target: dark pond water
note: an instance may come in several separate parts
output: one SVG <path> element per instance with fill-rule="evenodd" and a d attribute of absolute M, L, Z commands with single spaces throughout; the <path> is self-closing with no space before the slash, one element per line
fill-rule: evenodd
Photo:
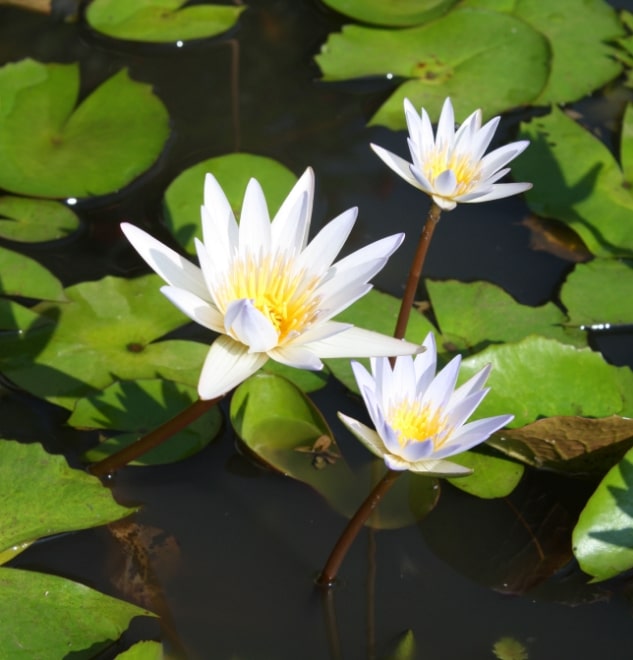
<path fill-rule="evenodd" d="M 629 660 L 633 655 L 633 631 L 628 581 L 592 587 L 572 564 L 543 583 L 548 557 L 569 551 L 568 534 L 587 486 L 538 474 L 528 476 L 510 502 L 479 502 L 445 485 L 439 506 L 419 527 L 360 535 L 343 566 L 340 585 L 326 603 L 311 583 L 346 522 L 306 486 L 257 468 L 237 452 L 232 433 L 228 431 L 197 456 L 172 466 L 123 470 L 112 480 L 116 496 L 125 503 L 143 503 L 137 522 L 163 532 L 156 539 L 151 571 L 164 596 L 160 606 L 170 613 L 161 632 L 155 623 L 136 622 L 125 639 L 169 637 L 191 658 L 264 660 L 384 657 L 394 640 L 407 629 L 413 630 L 421 659 L 493 659 L 492 644 L 503 636 L 513 636 L 527 646 L 530 660 Z M 309 164 L 315 169 L 318 189 L 314 228 L 350 206 L 360 206 L 360 218 L 346 250 L 397 230 L 417 237 L 428 200 L 391 174 L 369 149 L 370 140 L 401 152 L 404 136 L 365 124 L 390 91 L 392 82 L 381 80 L 346 85 L 322 84 L 313 58 L 325 39 L 344 22 L 314 0 L 250 0 L 233 38 L 175 48 L 126 46 L 95 36 L 81 24 L 66 24 L 0 6 L 0 64 L 29 56 L 44 61 L 81 61 L 85 94 L 124 65 L 135 79 L 152 83 L 172 116 L 172 138 L 158 164 L 121 195 L 80 205 L 83 231 L 63 243 L 26 249 L 69 284 L 111 274 L 133 276 L 146 271 L 119 234 L 118 223 L 125 219 L 161 235 L 161 200 L 164 189 L 180 171 L 199 160 L 238 149 L 275 158 L 299 174 Z M 553 298 L 571 263 L 531 248 L 529 230 L 520 222 L 529 214 L 521 198 L 486 205 L 457 207 L 438 227 L 424 273 L 434 278 L 481 279 L 497 282 L 523 303 L 538 304 Z M 127 585 L 123 551 L 103 529 L 60 537 L 35 545 L 12 564 L 62 574 L 119 596 Z M 2 435 L 37 442 L 73 457 L 93 439 L 64 427 L 65 413 L 11 392 L 0 401 Z M 367 457 L 336 420 L 334 412 L 343 402 L 348 414 L 364 416 L 360 406 L 335 383 L 314 395 L 346 452 L 360 461 Z M 620 116 L 628 94 L 615 86 L 579 106 L 609 139 L 614 119 Z M 399 295 L 416 241 L 410 239 L 375 281 L 379 288 Z M 607 346 L 616 362 L 633 364 L 629 335 Z M 498 141 L 510 138 L 521 116 L 506 116 Z M 524 522 L 543 533 L 540 547 L 525 532 Z M 206 337 L 195 328 L 190 336 Z"/>

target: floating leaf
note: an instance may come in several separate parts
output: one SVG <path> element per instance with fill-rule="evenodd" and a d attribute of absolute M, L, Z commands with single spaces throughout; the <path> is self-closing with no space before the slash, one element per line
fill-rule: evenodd
<path fill-rule="evenodd" d="M 160 153 L 169 133 L 167 112 L 160 100 L 152 94 L 150 86 L 132 81 L 123 70 L 106 81 L 76 107 L 79 91 L 79 64 L 44 64 L 27 59 L 0 67 L 0 96 L 3 100 L 0 110 L 0 187 L 15 193 L 45 197 L 84 197 L 116 192 L 151 166 Z"/>
<path fill-rule="evenodd" d="M 473 470 L 472 474 L 463 477 L 448 479 L 446 480 L 459 489 L 472 495 L 485 499 L 492 499 L 508 496 L 516 487 L 524 474 L 524 467 L 515 461 L 510 461 L 500 457 L 479 452 L 468 451 L 451 457 L 450 461 Z"/>
<path fill-rule="evenodd" d="M 80 657 L 94 657 L 100 650 L 118 639 L 135 616 L 153 616 L 150 612 L 136 606 L 100 593 L 81 584 L 56 576 L 4 567 L 0 569 L 0 617 L 4 623 L 0 630 L 0 657 L 15 659 L 51 658 Z"/>
<path fill-rule="evenodd" d="M 543 218 L 534 215 L 530 215 L 519 223 L 530 230 L 530 249 L 547 252 L 563 260 L 576 263 L 590 260 L 592 255 L 579 237 L 570 227 L 556 220 Z"/>
<path fill-rule="evenodd" d="M 621 459 L 624 454 L 633 444 L 633 420 L 614 415 L 600 419 L 590 419 L 582 417 L 551 417 L 542 419 L 518 429 L 505 429 L 495 434 L 487 443 L 505 454 L 535 467 L 576 475 L 601 475 Z"/>
<path fill-rule="evenodd" d="M 578 325 L 605 324 L 622 324 L 633 323 L 633 262 L 597 259 L 588 263 L 577 265 L 568 276 L 560 292 L 560 298 L 567 309 L 571 323 Z"/>
<path fill-rule="evenodd" d="M 72 414 L 67 423 L 72 426 L 83 428 L 96 428 L 123 431 L 127 433 L 110 437 L 86 453 L 85 458 L 90 461 L 99 461 L 129 445 L 150 431 L 164 423 L 199 399 L 194 387 L 157 379 L 120 382 L 112 384 L 100 393 L 78 401 Z M 131 465 L 151 465 L 169 463 L 183 459 L 202 450 L 217 436 L 222 424 L 222 416 L 219 408 L 214 407 L 171 438 L 134 461 Z"/>
<path fill-rule="evenodd" d="M 64 204 L 48 200 L 41 200 L 10 196 L 0 196 L 0 236 L 7 239 L 24 242 L 38 242 L 55 240 L 66 236 L 76 231 L 79 225 L 79 220 L 73 211 Z"/>
<path fill-rule="evenodd" d="M 115 502 L 109 489 L 103 486 L 99 479 L 79 470 L 70 468 L 62 456 L 48 454 L 39 444 L 23 444 L 7 440 L 0 440 L 0 500 L 3 504 L 0 514 L 0 549 L 5 550 L 19 544 L 57 533 L 84 529 L 105 524 L 129 515 L 134 509 L 121 506 Z"/>
<path fill-rule="evenodd" d="M 165 195 L 165 203 L 167 214 L 167 224 L 178 242 L 188 251 L 195 254 L 194 237 L 201 238 L 200 206 L 203 199 L 204 181 L 206 173 L 212 173 L 218 180 L 231 205 L 236 218 L 240 218 L 241 206 L 248 181 L 253 177 L 257 178 L 265 191 L 271 214 L 278 209 L 297 179 L 292 172 L 276 161 L 269 158 L 250 154 L 238 153 L 213 158 L 200 162 L 181 173 L 169 186 Z"/>
<path fill-rule="evenodd" d="M 55 301 L 64 300 L 62 285 L 57 278 L 35 260 L 0 246 L 0 294 L 7 296 L 17 296 L 21 297 Z"/>
<path fill-rule="evenodd" d="M 574 553 L 582 569 L 597 580 L 609 579 L 633 567 L 633 450 L 630 450 L 619 464 L 615 466 L 609 471 L 587 503 L 579 518 L 572 537 Z"/>
<path fill-rule="evenodd" d="M 366 497 L 375 484 L 386 472 L 383 461 L 373 461 L 355 472 L 348 466 L 325 421 L 309 399 L 296 387 L 284 379 L 271 374 L 259 373 L 242 383 L 233 394 L 230 411 L 233 427 L 248 449 L 271 468 L 309 485 L 326 498 L 332 507 L 345 516 L 351 516 Z M 439 493 L 433 478 L 405 473 L 395 483 L 368 521 L 368 525 L 379 528 L 394 528 L 411 524 L 420 519 L 434 507 Z"/>
<path fill-rule="evenodd" d="M 389 74 L 406 79 L 371 119 L 371 124 L 383 124 L 394 129 L 404 128 L 403 98 L 408 97 L 416 107 L 424 106 L 433 119 L 437 119 L 445 98 L 450 95 L 458 117 L 464 117 L 477 108 L 482 108 L 486 115 L 490 116 L 530 102 L 541 92 L 548 75 L 549 50 L 546 39 L 523 21 L 501 13 L 470 9 L 458 9 L 426 25 L 399 30 L 381 30 L 352 25 L 343 27 L 341 34 L 332 34 L 316 58 L 326 81 L 330 81 Z"/>
<path fill-rule="evenodd" d="M 522 136 L 532 141 L 530 147 L 512 167 L 516 178 L 534 182 L 534 188 L 526 193 L 527 202 L 535 213 L 560 220 L 575 230 L 594 255 L 607 257 L 633 255 L 633 196 L 630 191 L 630 185 L 609 150 L 595 137 L 555 107 L 550 114 L 522 125 Z M 622 139 L 623 150 L 632 138 L 627 137 L 631 131 L 624 131 Z M 632 122 L 631 113 L 627 112 L 625 126 Z"/>
<path fill-rule="evenodd" d="M 349 17 L 362 22 L 385 26 L 391 26 L 396 27 L 416 25 L 429 21 L 444 14 L 458 0 L 400 0 L 396 3 L 386 3 L 382 0 L 323 0 L 324 4 L 337 11 Z"/>
<path fill-rule="evenodd" d="M 372 289 L 367 294 L 336 316 L 336 321 L 350 323 L 363 328 L 389 335 L 393 334 L 400 307 L 401 301 L 393 296 Z M 349 359 L 336 358 L 338 359 L 325 359 L 324 362 L 335 377 L 339 380 L 350 390 L 359 393 Z M 406 337 L 410 342 L 421 344 L 429 331 L 435 331 L 434 327 L 423 315 L 413 311 L 407 327 Z M 369 360 L 357 360 L 368 366 Z"/>
<path fill-rule="evenodd" d="M 475 348 L 487 343 L 517 341 L 532 333 L 556 339 L 565 343 L 586 344 L 586 336 L 580 332 L 573 333 L 563 327 L 567 320 L 565 314 L 552 302 L 536 307 L 520 304 L 501 288 L 493 284 L 485 282 L 462 283 L 454 280 L 442 281 L 426 280 L 425 283 L 431 300 L 434 313 L 442 333 L 443 341 L 448 341 L 459 351 Z"/>
<path fill-rule="evenodd" d="M 526 647 L 519 641 L 511 637 L 501 637 L 493 646 L 493 653 L 498 660 L 528 660 L 529 656 Z"/>
<path fill-rule="evenodd" d="M 183 7 L 188 0 L 136 0 L 132 4 L 127 0 L 92 0 L 86 11 L 86 21 L 96 30 L 114 38 L 145 42 L 165 42 L 205 38 L 218 35 L 234 26 L 240 14 L 246 7 L 211 5 L 198 5 Z"/>
<path fill-rule="evenodd" d="M 71 409 L 76 399 L 95 394 L 117 380 L 131 380 L 160 377 L 195 386 L 208 346 L 197 342 L 174 340 L 155 342 L 162 336 L 187 322 L 186 317 L 165 299 L 159 289 L 163 281 L 153 274 L 130 280 L 110 277 L 94 282 L 86 282 L 64 289 L 69 302 L 62 304 L 42 303 L 33 309 L 47 320 L 20 334 L 0 335 L 0 357 L 5 375 L 31 393 Z"/>
<path fill-rule="evenodd" d="M 487 382 L 491 390 L 475 412 L 473 417 L 480 418 L 505 413 L 512 413 L 516 416 L 509 426 L 520 427 L 542 417 L 567 416 L 604 417 L 622 413 L 625 404 L 620 377 L 621 369 L 608 364 L 600 354 L 587 349 L 580 349 L 541 337 L 531 336 L 517 343 L 492 346 L 463 361 L 459 377 L 465 380 L 491 362 L 492 370 Z"/>
<path fill-rule="evenodd" d="M 116 656 L 116 660 L 161 660 L 165 657 L 162 644 L 152 641 L 143 641 L 135 644 L 126 651 Z"/>
<path fill-rule="evenodd" d="M 418 656 L 414 635 L 411 630 L 408 630 L 400 636 L 392 652 L 386 656 L 385 660 L 415 660 Z"/>

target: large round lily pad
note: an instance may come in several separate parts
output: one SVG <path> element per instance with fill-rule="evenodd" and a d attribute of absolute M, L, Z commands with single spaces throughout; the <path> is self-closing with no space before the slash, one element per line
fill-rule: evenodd
<path fill-rule="evenodd" d="M 385 0 L 321 0 L 329 7 L 354 19 L 368 23 L 385 26 L 406 26 L 417 25 L 434 19 L 446 12 L 458 0 L 399 0 L 395 2 L 385 2 Z"/>
<path fill-rule="evenodd" d="M 114 38 L 146 42 L 166 42 L 204 38 L 218 35 L 234 26 L 245 6 L 197 5 L 183 7 L 189 0 L 108 0 L 94 0 L 89 4 L 86 14 L 87 21 L 94 29 Z"/>
<path fill-rule="evenodd" d="M 75 213 L 63 203 L 47 200 L 33 199 L 8 195 L 0 197 L 0 236 L 7 239 L 24 242 L 34 242 L 49 241 L 65 237 L 75 231 L 79 225 L 79 220 Z"/>
<path fill-rule="evenodd" d="M 167 111 L 148 85 L 131 80 L 124 69 L 102 84 L 77 106 L 80 82 L 78 64 L 44 64 L 27 59 L 0 67 L 0 154 L 0 187 L 15 193 L 44 197 L 84 197 L 112 193 L 126 185 L 152 165 L 162 149 L 169 132 Z"/>

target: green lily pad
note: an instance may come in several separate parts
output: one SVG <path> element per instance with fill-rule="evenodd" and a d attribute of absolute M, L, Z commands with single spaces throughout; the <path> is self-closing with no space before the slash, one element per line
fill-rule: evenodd
<path fill-rule="evenodd" d="M 153 616 L 150 612 L 131 604 L 100 593 L 86 586 L 61 577 L 23 570 L 3 567 L 0 571 L 0 616 L 4 624 L 0 629 L 0 657 L 15 659 L 52 658 L 76 657 L 88 659 L 119 638 L 129 625 L 132 619 L 138 616 Z"/>
<path fill-rule="evenodd" d="M 364 296 L 338 315 L 335 320 L 351 324 L 387 335 L 392 337 L 400 308 L 401 301 L 393 296 L 373 289 Z M 350 390 L 359 393 L 357 385 L 348 358 L 324 359 L 324 361 L 331 373 Z M 421 344 L 428 333 L 436 330 L 429 320 L 413 308 L 407 328 L 406 339 L 412 342 Z M 359 359 L 358 361 L 369 367 L 369 359 Z"/>
<path fill-rule="evenodd" d="M 587 263 L 577 265 L 567 278 L 560 292 L 560 298 L 568 311 L 570 322 L 578 325 L 605 324 L 620 324 L 633 323 L 633 263 L 613 260 L 597 259 Z"/>
<path fill-rule="evenodd" d="M 43 320 L 21 333 L 0 335 L 0 357 L 5 375 L 29 392 L 65 407 L 72 408 L 76 399 L 95 394 L 117 380 L 133 380 L 160 377 L 195 386 L 209 346 L 197 342 L 177 340 L 154 341 L 189 321 L 158 291 L 163 281 L 154 274 L 131 280 L 109 277 L 93 282 L 86 282 L 64 289 L 69 302 L 61 304 L 41 303 L 32 310 L 40 314 Z"/>
<path fill-rule="evenodd" d="M 453 280 L 445 281 L 425 280 L 433 310 L 442 334 L 443 342 L 450 342 L 456 351 L 471 350 L 487 343 L 508 342 L 517 341 L 531 334 L 537 334 L 558 340 L 564 343 L 587 344 L 584 333 L 564 328 L 568 317 L 552 302 L 536 307 L 520 304 L 500 287 L 484 281 L 464 283 Z"/>
<path fill-rule="evenodd" d="M 483 499 L 492 499 L 508 496 L 516 487 L 524 474 L 524 467 L 519 463 L 500 457 L 473 451 L 468 451 L 451 457 L 450 461 L 470 468 L 473 472 L 469 475 L 463 477 L 447 479 L 452 485 L 465 492 Z"/>
<path fill-rule="evenodd" d="M 398 27 L 416 25 L 435 19 L 445 13 L 458 0 L 403 0 L 388 3 L 383 0 L 323 0 L 324 4 L 335 10 L 349 17 L 362 22 L 385 26 Z"/>
<path fill-rule="evenodd" d="M 280 376 L 288 380 L 298 387 L 303 391 L 307 393 L 319 390 L 324 387 L 327 383 L 329 375 L 327 370 L 317 371 L 309 371 L 286 366 L 273 360 L 269 360 L 262 369 L 262 371 Z"/>
<path fill-rule="evenodd" d="M 383 660 L 415 660 L 418 656 L 418 651 L 413 633 L 410 629 L 401 634 L 399 637 L 390 653 Z"/>
<path fill-rule="evenodd" d="M 255 177 L 263 187 L 271 214 L 278 209 L 297 179 L 293 173 L 278 162 L 266 157 L 242 153 L 236 153 L 205 160 L 183 171 L 169 186 L 165 194 L 166 222 L 179 244 L 191 253 L 195 253 L 194 237 L 201 239 L 200 207 L 202 203 L 205 175 L 210 172 L 217 178 L 232 207 L 235 217 L 239 218 L 245 189 L 250 178 Z"/>
<path fill-rule="evenodd" d="M 66 237 L 78 229 L 79 219 L 71 209 L 62 203 L 46 200 L 33 199 L 11 196 L 0 196 L 0 236 L 6 239 L 23 242 L 35 242 L 50 241 Z"/>
<path fill-rule="evenodd" d="M 575 101 L 601 87 L 621 74 L 622 66 L 614 57 L 615 49 L 611 44 L 625 33 L 614 9 L 602 0 L 584 0 L 580 11 L 577 0 L 557 0 L 556 4 L 548 0 L 515 0 L 504 2 L 497 0 L 465 0 L 460 6 L 507 12 L 525 22 L 546 37 L 551 50 L 550 71 L 547 84 L 533 103 L 540 104 L 564 103 Z"/>
<path fill-rule="evenodd" d="M 372 461 L 354 472 L 347 464 L 329 428 L 319 412 L 303 392 L 284 379 L 271 374 L 259 373 L 242 383 L 234 392 L 229 413 L 233 427 L 248 449 L 269 467 L 309 485 L 322 495 L 335 510 L 348 517 L 354 513 L 386 470 L 382 461 Z M 435 506 L 439 493 L 436 479 L 405 473 L 395 483 L 366 523 L 374 528 L 396 528 L 411 524 L 422 518 Z"/>
<path fill-rule="evenodd" d="M 87 6 L 86 19 L 90 26 L 99 32 L 118 39 L 146 42 L 166 42 L 196 39 L 215 36 L 228 30 L 234 26 L 245 6 L 198 5 L 183 7 L 189 0 L 136 0 L 132 4 L 127 0 L 94 0 Z"/>
<path fill-rule="evenodd" d="M 605 257 L 633 255 L 633 196 L 630 189 L 631 183 L 621 170 L 610 151 L 596 137 L 555 107 L 550 114 L 522 125 L 521 137 L 531 140 L 531 146 L 513 166 L 514 175 L 519 179 L 532 181 L 535 187 L 526 193 L 527 203 L 536 214 L 562 221 L 570 226 L 581 238 L 594 255 Z M 622 137 L 623 154 L 633 139 L 633 113 L 627 110 Z"/>
<path fill-rule="evenodd" d="M 580 417 L 551 417 L 538 420 L 519 429 L 505 429 L 496 433 L 488 440 L 488 444 L 506 455 L 532 466 L 570 475 L 600 477 L 624 456 L 633 444 L 633 420 L 623 417 L 614 415 L 598 419 Z"/>
<path fill-rule="evenodd" d="M 7 440 L 0 440 L 0 500 L 3 504 L 0 514 L 0 550 L 6 550 L 14 546 L 56 533 L 72 531 L 98 526 L 120 519 L 133 513 L 136 509 L 120 506 L 114 499 L 110 490 L 102 485 L 99 479 L 79 470 L 70 468 L 62 456 L 48 454 L 39 444 L 23 444 Z"/>
<path fill-rule="evenodd" d="M 471 9 L 457 9 L 426 25 L 398 30 L 382 30 L 352 25 L 344 27 L 340 34 L 332 34 L 316 58 L 326 81 L 331 81 L 389 74 L 406 79 L 371 119 L 370 124 L 383 124 L 394 129 L 406 128 L 402 101 L 407 96 L 416 107 L 424 106 L 433 119 L 437 119 L 445 97 L 451 96 L 457 117 L 465 117 L 478 107 L 489 117 L 528 103 L 538 96 L 547 81 L 549 70 L 549 49 L 546 39 L 523 21 L 502 13 Z"/>
<path fill-rule="evenodd" d="M 198 400 L 196 388 L 163 380 L 155 379 L 113 383 L 98 394 L 78 401 L 72 414 L 67 423 L 73 427 L 105 429 L 128 432 L 121 435 L 116 435 L 105 440 L 85 454 L 86 460 L 94 462 L 102 460 L 132 443 L 150 431 L 161 425 Z M 204 449 L 218 434 L 222 425 L 222 415 L 218 407 L 214 407 L 164 443 L 148 452 L 130 465 L 154 465 L 174 462 L 188 457 Z"/>
<path fill-rule="evenodd" d="M 16 296 L 41 300 L 59 301 L 64 299 L 63 288 L 58 279 L 36 261 L 30 258 L 0 246 L 0 294 L 7 296 Z"/>
<path fill-rule="evenodd" d="M 631 369 L 610 366 L 600 354 L 587 349 L 579 349 L 544 337 L 530 336 L 519 342 L 492 346 L 463 361 L 459 378 L 465 381 L 490 362 L 493 368 L 486 384 L 492 389 L 475 412 L 473 418 L 512 413 L 516 418 L 508 425 L 514 428 L 523 426 L 541 417 L 566 416 L 605 417 L 616 414 L 624 414 L 625 403 L 620 372 L 624 370 L 631 376 Z M 633 378 L 629 378 L 628 387 L 633 383 Z"/>
<path fill-rule="evenodd" d="M 11 300 L 0 297 L 0 330 L 26 330 L 31 326 L 38 323 L 42 320 L 41 317 L 30 309 Z"/>
<path fill-rule="evenodd" d="M 633 450 L 630 450 L 619 464 L 609 471 L 588 501 L 579 518 L 572 537 L 573 551 L 582 569 L 596 580 L 605 580 L 633 567 Z"/>
<path fill-rule="evenodd" d="M 135 644 L 126 651 L 116 656 L 116 660 L 161 660 L 165 657 L 162 644 L 152 641 L 143 641 Z"/>
<path fill-rule="evenodd" d="M 0 109 L 0 187 L 14 193 L 44 197 L 84 197 L 112 193 L 126 185 L 151 166 L 157 158 L 169 134 L 167 111 L 148 85 L 132 81 L 124 69 L 103 83 L 77 106 L 80 83 L 78 64 L 44 64 L 27 59 L 0 67 L 0 96 L 4 100 Z"/>

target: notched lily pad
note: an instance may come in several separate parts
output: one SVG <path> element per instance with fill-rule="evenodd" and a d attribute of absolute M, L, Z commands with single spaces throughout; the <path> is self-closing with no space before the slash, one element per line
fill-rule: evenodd
<path fill-rule="evenodd" d="M 112 76 L 77 105 L 80 85 L 78 64 L 44 64 L 28 59 L 0 67 L 0 96 L 3 100 L 0 110 L 0 187 L 13 193 L 43 197 L 87 197 L 115 192 L 129 183 L 152 165 L 161 151 L 169 133 L 167 110 L 148 85 L 131 80 L 125 69 Z"/>
<path fill-rule="evenodd" d="M 567 474 L 583 476 L 601 476 L 623 457 L 633 444 L 633 420 L 615 415 L 600 419 L 593 419 L 572 416 L 566 417 L 553 417 L 542 419 L 518 429 L 506 429 L 495 433 L 487 443 L 505 454 L 532 466 Z"/>
<path fill-rule="evenodd" d="M 106 388 L 99 394 L 78 401 L 72 414 L 67 423 L 72 426 L 82 428 L 93 428 L 126 432 L 103 440 L 99 445 L 86 453 L 85 458 L 92 462 L 99 461 L 131 444 L 139 438 L 167 421 L 198 400 L 196 388 L 163 380 L 155 379 L 118 382 Z M 135 465 L 151 465 L 169 463 L 184 459 L 204 449 L 219 433 L 222 423 L 222 416 L 218 407 L 214 407 L 171 438 L 130 464 Z"/>
<path fill-rule="evenodd" d="M 23 242 L 37 242 L 50 241 L 66 237 L 76 231 L 79 225 L 79 220 L 75 213 L 63 203 L 51 201 L 11 196 L 0 196 L 0 236 L 6 239 Z"/>
<path fill-rule="evenodd" d="M 265 192 L 271 215 L 278 209 L 297 179 L 293 173 L 278 162 L 266 157 L 242 153 L 237 153 L 208 159 L 193 166 L 179 174 L 169 186 L 165 195 L 166 221 L 177 241 L 190 253 L 195 254 L 194 237 L 201 239 L 201 228 L 200 209 L 203 199 L 205 175 L 210 172 L 217 178 L 232 207 L 235 217 L 239 219 L 245 189 L 250 178 L 255 177 L 261 184 Z"/>
<path fill-rule="evenodd" d="M 385 471 L 383 461 L 374 461 L 353 472 L 343 457 L 341 451 L 323 417 L 303 392 L 284 379 L 270 374 L 259 373 L 241 384 L 233 394 L 230 411 L 231 421 L 236 432 L 249 450 L 269 467 L 309 485 L 322 495 L 336 511 L 348 517 L 353 514 Z M 396 528 L 414 523 L 428 513 L 436 503 L 439 492 L 436 479 L 405 473 L 398 479 L 368 521 L 368 525 L 378 528 Z"/>
<path fill-rule="evenodd" d="M 178 40 L 188 40 L 216 36 L 232 28 L 236 23 L 245 6 L 200 5 L 187 5 L 188 0 L 136 0 L 132 2 L 125 0 L 92 0 L 86 11 L 86 19 L 91 27 L 99 32 L 118 39 L 146 42 L 170 42 Z"/>

